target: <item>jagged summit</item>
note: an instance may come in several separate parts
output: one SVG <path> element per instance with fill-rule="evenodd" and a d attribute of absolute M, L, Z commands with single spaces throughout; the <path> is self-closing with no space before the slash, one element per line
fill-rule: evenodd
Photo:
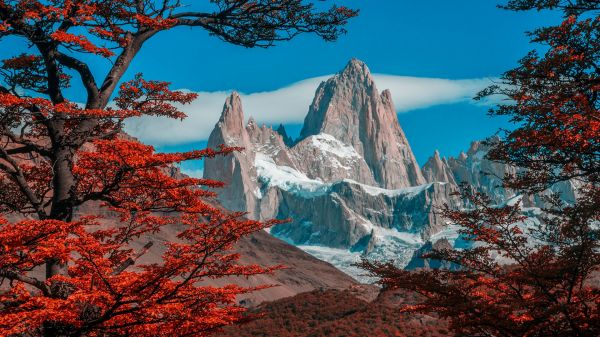
<path fill-rule="evenodd" d="M 307 115 L 299 139 L 304 139 L 314 135 L 327 134 L 332 136 L 344 144 L 351 146 L 362 156 L 372 173 L 374 179 L 380 187 L 392 189 L 419 185 L 425 182 L 405 135 L 400 126 L 389 90 L 380 94 L 368 67 L 361 61 L 354 59 L 347 64 L 343 71 L 320 85 Z"/>
<path fill-rule="evenodd" d="M 345 80 L 349 80 L 355 83 L 361 83 L 367 86 L 375 86 L 374 80 L 368 67 L 364 62 L 354 58 L 349 61 L 344 69 L 336 76 Z"/>
<path fill-rule="evenodd" d="M 277 128 L 259 126 L 251 116 L 245 126 L 241 99 L 235 92 L 227 99 L 221 117 L 209 139 L 208 147 L 224 144 L 243 147 L 244 151 L 235 153 L 230 156 L 207 159 L 205 163 L 205 177 L 226 182 L 227 187 L 219 192 L 219 199 L 228 209 L 248 212 L 249 218 L 266 219 L 277 217 L 291 217 L 296 221 L 294 225 L 273 228 L 273 234 L 284 236 L 294 242 L 314 242 L 336 247 L 351 247 L 363 241 L 367 252 L 375 248 L 392 226 L 405 230 L 432 232 L 439 226 L 440 220 L 425 211 L 433 203 L 437 203 L 446 192 L 440 185 L 426 184 L 402 129 L 399 124 L 389 90 L 380 94 L 368 67 L 361 61 L 352 59 L 341 72 L 320 85 L 307 115 L 302 137 L 293 143 L 282 124 Z M 398 204 L 405 204 L 405 210 L 394 211 Z"/>
<path fill-rule="evenodd" d="M 353 58 L 341 72 L 320 85 L 306 117 L 299 140 L 294 141 L 288 136 L 283 125 L 276 130 L 267 130 L 258 126 L 251 116 L 245 127 L 241 98 L 235 91 L 226 100 L 221 118 L 215 130 L 217 134 L 230 136 L 228 140 L 223 137 L 213 137 L 213 141 L 219 141 L 234 146 L 242 146 L 248 149 L 251 143 L 261 144 L 275 150 L 289 152 L 293 147 L 298 162 L 294 162 L 292 153 L 286 163 L 305 172 L 309 178 L 330 182 L 347 179 L 383 188 L 394 189 L 420 185 L 426 182 L 422 174 L 403 131 L 400 126 L 389 90 L 380 94 L 368 67 L 361 61 Z"/>
<path fill-rule="evenodd" d="M 354 58 L 351 58 L 344 69 L 345 70 L 352 67 L 359 68 L 367 68 L 366 63 L 358 59 L 353 57 Z"/>
<path fill-rule="evenodd" d="M 429 182 L 447 182 L 451 183 L 456 184 L 453 174 L 445 158 L 441 158 L 438 150 L 435 150 L 434 155 L 428 159 L 428 161 L 423 165 L 422 172 L 425 178 Z"/>
<path fill-rule="evenodd" d="M 228 186 L 238 186 L 235 188 L 230 188 L 222 189 L 219 196 L 224 205 L 229 209 L 238 211 L 254 208 L 254 201 L 250 194 L 246 193 L 248 188 L 253 188 L 253 181 L 251 181 L 247 172 L 252 171 L 252 164 L 254 159 L 251 150 L 251 144 L 249 136 L 244 125 L 244 115 L 241 98 L 237 92 L 233 92 L 226 100 L 222 112 L 221 116 L 211 133 L 208 140 L 208 147 L 215 148 L 222 144 L 246 148 L 248 151 L 234 153 L 229 156 L 218 156 L 209 160 L 205 160 L 204 169 L 204 178 L 223 181 Z M 251 117 L 249 123 L 253 122 Z"/>
<path fill-rule="evenodd" d="M 294 140 L 288 135 L 286 130 L 283 124 L 280 124 L 278 128 L 276 130 L 277 133 L 281 135 L 286 146 L 290 147 L 294 145 Z"/>
<path fill-rule="evenodd" d="M 224 128 L 231 129 L 238 129 L 243 128 L 244 122 L 244 117 L 241 98 L 239 94 L 234 91 L 225 101 L 222 113 L 218 123 L 222 123 Z"/>
<path fill-rule="evenodd" d="M 257 125 L 255 120 L 253 116 L 250 116 L 248 120 L 247 127 L 256 127 L 256 125 Z"/>
<path fill-rule="evenodd" d="M 300 134 L 301 139 L 324 132 L 332 135 L 341 140 L 348 138 L 353 137 L 359 122 L 358 118 L 351 116 L 344 116 L 344 113 L 358 112 L 353 106 L 353 100 L 358 98 L 361 102 L 355 103 L 366 103 L 368 96 L 378 92 L 369 69 L 365 63 L 356 59 L 351 59 L 342 71 L 326 81 L 322 82 L 317 89 L 315 97 L 311 105 Z M 335 106 L 330 109 L 331 104 Z M 346 125 L 339 125 L 343 123 Z"/>

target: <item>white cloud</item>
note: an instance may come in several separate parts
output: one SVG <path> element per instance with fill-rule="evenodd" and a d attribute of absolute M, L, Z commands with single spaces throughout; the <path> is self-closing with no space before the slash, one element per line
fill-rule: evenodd
<path fill-rule="evenodd" d="M 378 74 L 374 76 L 378 89 L 389 89 L 396 107 L 396 110 L 400 113 L 422 108 L 430 107 L 435 105 L 455 103 L 469 101 L 476 103 L 473 98 L 478 92 L 492 84 L 492 79 L 487 78 L 475 79 L 454 80 L 434 78 L 428 78 L 410 77 Z"/>
<path fill-rule="evenodd" d="M 230 91 L 220 91 L 218 92 L 199 92 L 199 98 L 191 104 L 182 107 L 183 111 L 189 116 L 183 121 L 152 117 L 144 117 L 131 120 L 127 125 L 127 131 L 141 140 L 154 145 L 171 145 L 189 143 L 207 139 L 219 118 L 224 102 Z M 455 80 L 398 76 L 379 74 L 374 74 L 375 80 L 379 90 L 390 89 L 398 113 L 436 105 L 469 101 L 477 92 L 491 84 L 492 79 L 477 79 Z M 319 84 L 333 75 L 328 75 L 304 80 L 283 88 L 272 91 L 247 94 L 241 94 L 246 118 L 253 116 L 258 123 L 272 124 L 285 123 L 302 123 Z"/>

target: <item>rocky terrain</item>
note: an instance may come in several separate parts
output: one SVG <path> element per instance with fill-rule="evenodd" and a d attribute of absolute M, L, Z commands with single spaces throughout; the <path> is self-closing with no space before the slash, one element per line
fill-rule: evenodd
<path fill-rule="evenodd" d="M 455 207 L 463 206 L 461 200 L 452 195 L 460 183 L 466 183 L 476 190 L 489 194 L 498 204 L 518 197 L 500 187 L 501 178 L 507 174 L 515 174 L 515 168 L 486 160 L 487 146 L 480 142 L 473 142 L 469 150 L 454 158 L 442 158 L 437 151 L 422 167 L 417 164 L 409 143 L 399 123 L 390 92 L 386 90 L 380 93 L 366 64 L 354 59 L 339 73 L 320 85 L 310 106 L 298 139 L 291 139 L 282 125 L 276 129 L 256 123 L 250 115 L 247 122 L 240 96 L 234 93 L 227 99 L 220 119 L 209 137 L 208 147 L 215 147 L 221 144 L 244 147 L 244 151 L 225 157 L 205 161 L 204 177 L 224 181 L 228 184 L 219 195 L 220 202 L 228 209 L 248 212 L 248 216 L 255 219 L 290 218 L 292 222 L 273 227 L 270 233 L 359 278 L 361 272 L 351 265 L 363 256 L 375 259 L 395 260 L 398 265 L 406 266 L 419 248 L 443 238 L 452 246 L 458 236 L 454 227 L 446 223 L 437 210 L 445 204 Z M 544 203 L 541 198 L 524 201 L 526 207 L 538 207 Z M 574 196 L 573 185 L 556 186 L 568 196 Z"/>

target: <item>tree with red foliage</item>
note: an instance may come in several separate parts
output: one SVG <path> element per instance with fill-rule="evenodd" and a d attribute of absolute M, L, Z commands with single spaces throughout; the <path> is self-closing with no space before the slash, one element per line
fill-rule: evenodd
<path fill-rule="evenodd" d="M 346 21 L 358 12 L 338 6 L 321 12 L 308 0 L 210 0 L 203 8 L 214 8 L 206 12 L 194 11 L 181 1 L 119 0 L 106 1 L 84 0 L 0 0 L 0 37 L 23 38 L 31 47 L 31 54 L 16 55 L 2 62 L 0 72 L 0 208 L 5 218 L 0 219 L 0 336 L 198 336 L 239 320 L 243 309 L 235 304 L 235 296 L 253 290 L 233 285 L 215 288 L 200 284 L 202 280 L 231 276 L 245 276 L 268 272 L 271 268 L 238 265 L 238 256 L 228 251 L 239 238 L 273 224 L 242 219 L 243 214 L 226 212 L 209 202 L 214 195 L 210 188 L 222 186 L 221 182 L 172 175 L 173 165 L 185 161 L 226 154 L 240 149 L 226 147 L 181 153 L 164 154 L 125 135 L 121 128 L 128 118 L 149 115 L 180 119 L 186 117 L 176 106 L 191 102 L 197 95 L 170 90 L 167 82 L 145 80 L 141 75 L 123 83 L 123 75 L 145 42 L 158 33 L 180 26 L 199 27 L 227 42 L 246 47 L 268 47 L 302 33 L 313 33 L 330 42 L 343 33 Z M 161 257 L 150 263 L 132 265 L 152 247 L 151 237 L 167 228 L 177 228 L 177 239 L 160 247 Z M 86 61 L 95 58 L 109 59 L 111 65 L 100 84 Z M 86 92 L 86 101 L 77 103 L 66 98 L 65 89 L 74 83 Z M 103 209 L 104 218 L 97 214 L 83 214 L 79 210 L 87 205 Z"/>
<path fill-rule="evenodd" d="M 492 114 L 510 116 L 516 125 L 499 140 L 491 143 L 488 159 L 518 167 L 518 173 L 504 177 L 502 185 L 527 199 L 544 195 L 546 207 L 533 213 L 523 208 L 521 204 L 492 205 L 488 197 L 463 188 L 461 192 L 470 206 L 467 210 L 443 209 L 450 222 L 458 224 L 464 237 L 473 243 L 472 248 L 460 250 L 437 250 L 426 257 L 455 263 L 461 267 L 459 271 L 441 270 L 403 271 L 388 263 L 362 263 L 385 287 L 414 291 L 424 296 L 424 301 L 418 305 L 405 307 L 405 311 L 436 313 L 450 321 L 452 329 L 459 334 L 471 336 L 599 336 L 600 331 L 600 115 L 598 95 L 600 88 L 600 2 L 585 0 L 512 0 L 504 7 L 512 10 L 559 9 L 565 13 L 565 20 L 558 26 L 541 28 L 531 33 L 533 42 L 543 44 L 541 52 L 533 51 L 520 61 L 520 65 L 504 74 L 502 83 L 487 89 L 480 96 L 503 95 L 511 101 L 492 110 Z M 550 188 L 567 183 L 578 186 L 576 201 L 566 202 Z"/>

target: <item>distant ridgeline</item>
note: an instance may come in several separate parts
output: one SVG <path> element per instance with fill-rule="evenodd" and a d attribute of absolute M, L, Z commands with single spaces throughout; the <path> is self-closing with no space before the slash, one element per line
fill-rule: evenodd
<path fill-rule="evenodd" d="M 228 156 L 205 160 L 204 177 L 224 181 L 228 185 L 219 192 L 219 199 L 228 209 L 248 212 L 254 219 L 291 218 L 292 222 L 271 228 L 271 234 L 297 246 L 358 278 L 362 272 L 351 265 L 362 256 L 382 260 L 394 260 L 398 265 L 412 268 L 433 266 L 427 261 L 419 261 L 420 252 L 442 239 L 444 245 L 459 247 L 464 244 L 453 225 L 446 222 L 435 210 L 446 204 L 456 207 L 464 206 L 461 200 L 452 195 L 460 183 L 467 183 L 475 190 L 488 193 L 496 203 L 522 202 L 525 210 L 531 216 L 528 225 L 536 223 L 536 210 L 544 205 L 543 198 L 536 197 L 525 200 L 500 187 L 501 179 L 506 173 L 515 173 L 515 168 L 484 159 L 488 148 L 480 142 L 473 142 L 469 150 L 455 158 L 441 158 L 437 150 L 422 168 L 418 166 L 407 139 L 399 123 L 389 90 L 379 92 L 367 66 L 358 60 L 351 60 L 344 70 L 320 85 L 306 117 L 299 139 L 292 141 L 281 125 L 277 130 L 258 125 L 251 117 L 246 124 L 240 96 L 234 93 L 227 99 L 220 119 L 210 136 L 208 146 L 215 147 L 221 144 L 245 147 L 244 151 Z M 568 181 L 554 187 L 567 200 L 574 200 L 577 187 Z"/>

